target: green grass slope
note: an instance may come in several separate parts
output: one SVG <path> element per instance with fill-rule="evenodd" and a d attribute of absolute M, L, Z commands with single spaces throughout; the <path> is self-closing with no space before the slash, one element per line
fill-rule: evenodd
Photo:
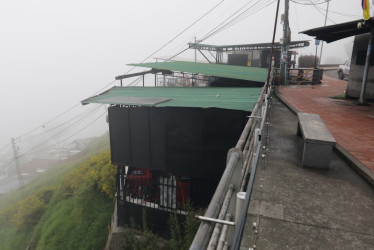
<path fill-rule="evenodd" d="M 107 133 L 87 150 L 74 159 L 60 167 L 52 168 L 32 182 L 25 186 L 25 197 L 21 198 L 17 192 L 12 192 L 0 198 L 0 249 L 9 250 L 25 249 L 29 246 L 33 249 L 103 249 L 109 231 L 110 221 L 114 206 L 115 176 L 116 168 L 111 165 Z"/>

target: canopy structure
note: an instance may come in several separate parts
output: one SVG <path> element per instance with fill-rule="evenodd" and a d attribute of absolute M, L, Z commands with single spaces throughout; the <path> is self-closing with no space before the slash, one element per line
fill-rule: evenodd
<path fill-rule="evenodd" d="M 325 41 L 328 43 L 336 41 L 344 38 L 370 32 L 371 28 L 374 26 L 374 22 L 373 18 L 372 18 L 364 22 L 363 18 L 361 19 L 349 22 L 333 25 L 322 27 L 312 29 L 300 32 L 301 33 L 313 36 L 317 39 Z M 358 27 L 358 23 L 364 23 L 362 27 Z"/>
<path fill-rule="evenodd" d="M 189 43 L 188 42 L 189 48 L 194 49 L 206 50 L 211 51 L 230 52 L 237 51 L 260 50 L 271 49 L 273 45 L 272 43 L 261 43 L 251 44 L 229 45 L 212 45 L 196 43 Z M 305 40 L 301 41 L 291 41 L 289 44 L 289 48 L 291 49 L 307 47 L 310 45 L 309 41 Z M 281 49 L 281 45 L 278 41 L 278 43 L 274 43 L 274 49 Z"/>
<path fill-rule="evenodd" d="M 203 63 L 174 61 L 176 62 L 156 62 L 152 63 L 128 64 L 132 66 L 143 67 L 161 70 L 168 70 L 178 72 L 190 73 L 195 74 L 199 74 L 209 76 L 227 78 L 260 82 L 265 83 L 267 76 L 267 69 L 263 68 L 249 67 L 228 65 Z"/>
<path fill-rule="evenodd" d="M 97 103 L 107 104 L 128 105 L 163 107 L 190 107 L 213 108 L 217 108 L 239 110 L 251 112 L 256 102 L 261 91 L 261 88 L 234 88 L 226 87 L 222 88 L 214 87 L 196 87 L 192 88 L 182 87 L 114 87 L 105 92 L 82 101 L 82 104 Z"/>

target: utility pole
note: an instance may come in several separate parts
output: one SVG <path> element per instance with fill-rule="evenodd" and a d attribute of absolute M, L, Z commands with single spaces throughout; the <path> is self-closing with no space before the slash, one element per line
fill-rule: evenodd
<path fill-rule="evenodd" d="M 326 0 L 327 4 L 327 6 L 325 16 L 324 26 L 326 26 L 328 13 L 329 8 L 329 4 L 330 0 Z M 324 41 L 322 41 L 320 52 L 319 63 L 318 67 L 320 67 L 322 56 L 323 47 Z"/>
<path fill-rule="evenodd" d="M 291 35 L 290 34 L 289 21 L 288 17 L 289 9 L 289 0 L 285 0 L 285 11 L 283 17 L 283 37 L 281 41 L 282 46 L 281 47 L 281 58 L 280 71 L 281 81 L 285 86 L 287 83 L 287 76 L 288 52 L 289 44 Z"/>
<path fill-rule="evenodd" d="M 11 141 L 13 149 L 14 159 L 16 167 L 17 175 L 18 175 L 19 187 L 21 191 L 21 195 L 24 196 L 24 184 L 22 172 L 21 166 L 19 160 L 20 156 L 19 158 L 18 150 L 16 145 L 15 140 L 14 138 L 11 138 Z"/>

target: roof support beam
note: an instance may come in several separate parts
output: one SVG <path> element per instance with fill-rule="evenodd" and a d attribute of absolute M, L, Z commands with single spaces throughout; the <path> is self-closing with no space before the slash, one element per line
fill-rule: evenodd
<path fill-rule="evenodd" d="M 130 74 L 126 74 L 118 76 L 115 77 L 116 80 L 120 80 L 133 77 L 140 76 L 147 74 L 155 74 L 160 73 L 168 75 L 168 74 L 172 74 L 172 71 L 168 70 L 164 70 L 152 69 L 148 71 L 146 71 Z"/>
<path fill-rule="evenodd" d="M 209 63 L 211 63 L 211 61 L 202 53 L 200 49 L 198 49 L 198 50 Z"/>

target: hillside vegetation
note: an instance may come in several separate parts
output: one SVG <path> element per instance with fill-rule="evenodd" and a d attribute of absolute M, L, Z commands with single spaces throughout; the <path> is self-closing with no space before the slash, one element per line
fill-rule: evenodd
<path fill-rule="evenodd" d="M 108 135 L 106 134 L 98 140 L 91 148 L 61 167 L 56 167 L 51 169 L 26 186 L 24 198 L 20 197 L 19 191 L 12 192 L 0 198 L 0 249 L 5 250 L 25 249 L 29 247 L 33 249 L 103 249 L 109 230 L 111 216 L 113 212 L 115 187 L 115 176 L 116 168 L 111 165 L 108 147 Z"/>

